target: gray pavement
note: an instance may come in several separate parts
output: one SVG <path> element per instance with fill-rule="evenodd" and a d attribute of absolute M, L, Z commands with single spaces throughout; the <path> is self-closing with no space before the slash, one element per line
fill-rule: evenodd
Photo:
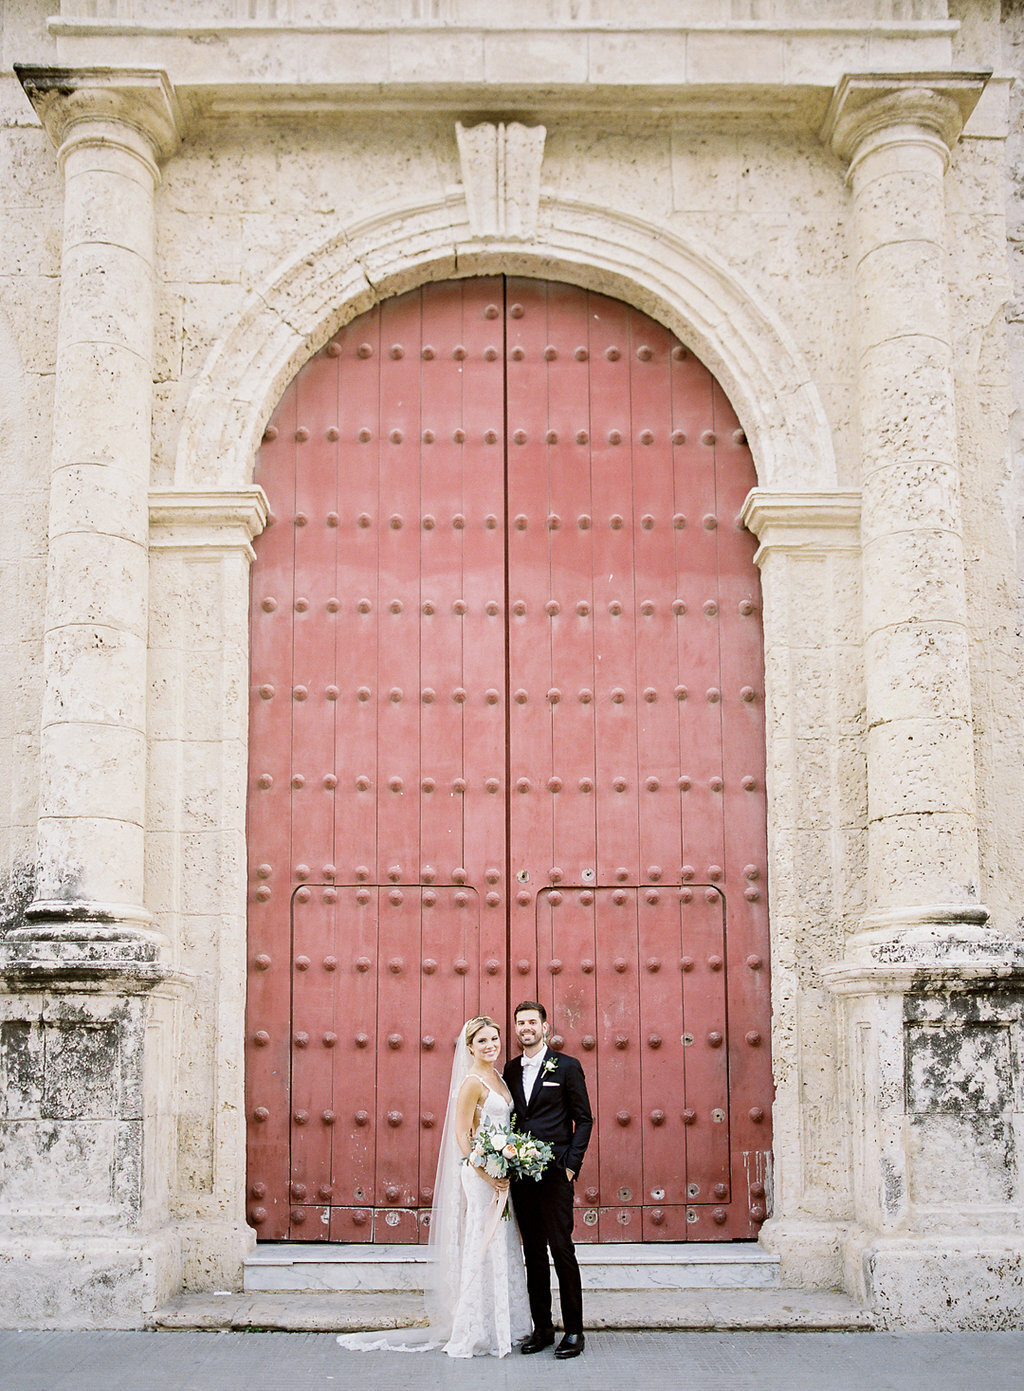
<path fill-rule="evenodd" d="M 1024 1386 L 1024 1332 L 953 1334 L 826 1333 L 598 1332 L 588 1336 L 586 1355 L 572 1362 L 557 1363 L 547 1353 L 526 1359 L 516 1353 L 503 1360 L 454 1361 L 441 1354 L 358 1353 L 341 1350 L 329 1333 L 159 1332 L 0 1332 L 0 1388 L 4 1391 L 401 1391 L 435 1388 L 439 1391 L 521 1391 L 528 1386 L 550 1391 L 1016 1391 Z"/>

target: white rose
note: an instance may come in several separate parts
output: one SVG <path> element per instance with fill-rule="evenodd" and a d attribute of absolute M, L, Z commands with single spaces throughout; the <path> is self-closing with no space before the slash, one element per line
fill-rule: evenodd
<path fill-rule="evenodd" d="M 500 1131 L 492 1131 L 491 1138 L 493 1144 L 496 1149 L 501 1150 L 509 1143 L 507 1134 Z"/>

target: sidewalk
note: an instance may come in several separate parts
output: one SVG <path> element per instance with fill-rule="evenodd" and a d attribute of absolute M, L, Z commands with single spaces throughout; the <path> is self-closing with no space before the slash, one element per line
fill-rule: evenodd
<path fill-rule="evenodd" d="M 546 1391 L 787 1391 L 1024 1391 L 1024 1332 L 980 1334 L 598 1332 L 589 1335 L 584 1357 L 560 1364 L 547 1355 L 454 1361 L 439 1353 L 412 1354 L 343 1352 L 328 1333 L 154 1332 L 0 1332 L 0 1386 L 5 1391 L 422 1391 L 520 1391 L 531 1385 Z"/>

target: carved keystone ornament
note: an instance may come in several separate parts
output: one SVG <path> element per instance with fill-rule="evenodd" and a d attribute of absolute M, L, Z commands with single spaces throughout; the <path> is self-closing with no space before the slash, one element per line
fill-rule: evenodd
<path fill-rule="evenodd" d="M 518 123 L 484 123 L 468 128 L 457 122 L 456 131 L 470 227 L 475 237 L 526 241 L 535 235 L 540 195 L 540 176 L 546 133 L 544 126 L 528 127 Z"/>

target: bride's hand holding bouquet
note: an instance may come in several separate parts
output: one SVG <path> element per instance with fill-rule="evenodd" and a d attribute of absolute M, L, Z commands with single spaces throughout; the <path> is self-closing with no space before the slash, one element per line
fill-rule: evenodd
<path fill-rule="evenodd" d="M 512 1128 L 498 1129 L 484 1122 L 477 1130 L 465 1161 L 480 1171 L 482 1175 L 494 1181 L 531 1179 L 538 1180 L 553 1157 L 552 1145 Z"/>

